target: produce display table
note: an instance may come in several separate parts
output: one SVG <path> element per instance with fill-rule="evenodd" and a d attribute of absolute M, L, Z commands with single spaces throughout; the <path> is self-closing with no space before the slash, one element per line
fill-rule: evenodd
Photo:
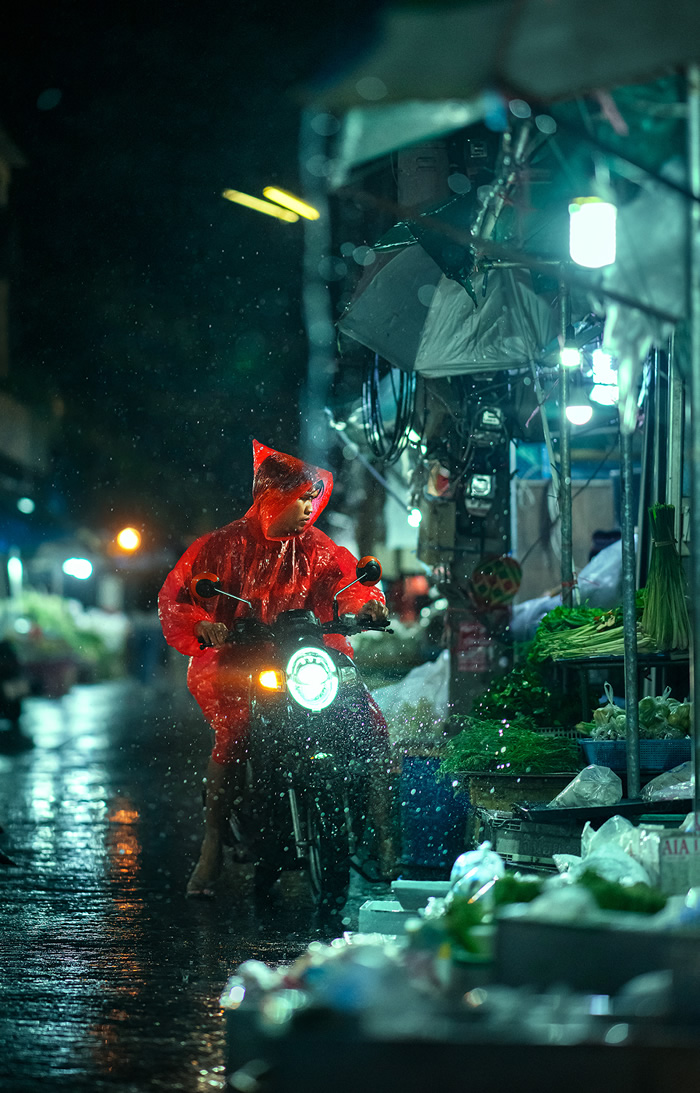
<path fill-rule="evenodd" d="M 577 808 L 553 809 L 534 803 L 514 805 L 511 812 L 482 810 L 479 839 L 487 839 L 509 865 L 526 867 L 540 871 L 554 871 L 553 854 L 580 854 L 581 833 L 587 820 L 596 828 L 613 815 L 620 815 L 643 826 L 646 821 L 672 829 L 678 828 L 692 808 L 692 800 L 651 802 L 621 801 L 615 806 L 592 806 Z"/>
<path fill-rule="evenodd" d="M 246 1038 L 248 1051 L 243 1051 L 235 1030 L 236 1018 L 230 1020 L 229 1047 L 231 1089 L 252 1093 L 384 1093 L 395 1088 L 403 1093 L 424 1093 L 431 1090 L 449 1093 L 477 1090 L 481 1093 L 504 1093 L 505 1089 L 525 1093 L 588 1093 L 599 1088 L 607 1093 L 694 1093 L 700 1086 L 700 1049 L 697 1042 L 698 1028 L 670 1034 L 668 1030 L 650 1031 L 648 1027 L 630 1030 L 627 1043 L 615 1042 L 616 1031 L 610 1043 L 557 1043 L 557 1025 L 552 1025 L 553 1044 L 512 1043 L 499 1039 L 484 1042 L 477 1037 L 451 1037 L 445 1020 L 435 1034 L 417 1038 L 376 1039 L 367 1035 L 350 1019 L 335 1021 L 333 1015 L 320 1015 L 304 1029 L 296 1027 L 293 1035 Z"/>

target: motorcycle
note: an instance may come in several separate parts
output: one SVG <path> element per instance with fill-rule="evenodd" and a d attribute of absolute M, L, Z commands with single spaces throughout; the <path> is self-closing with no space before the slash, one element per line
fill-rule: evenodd
<path fill-rule="evenodd" d="M 356 564 L 356 579 L 335 594 L 332 620 L 323 624 L 311 611 L 299 609 L 282 612 L 271 625 L 252 617 L 236 618 L 226 641 L 247 647 L 242 658 L 247 665 L 250 720 L 247 770 L 242 800 L 235 804 L 230 817 L 232 841 L 237 858 L 255 863 L 255 894 L 257 905 L 264 905 L 283 869 L 307 867 L 315 906 L 322 915 L 339 913 L 346 901 L 349 887 L 351 860 L 357 854 L 364 831 L 369 781 L 368 760 L 357 754 L 357 738 L 352 736 L 352 725 L 368 715 L 367 694 L 352 658 L 323 643 L 324 634 L 354 635 L 371 629 L 391 633 L 386 623 L 375 623 L 358 615 L 339 615 L 338 596 L 356 583 L 375 586 L 381 578 L 381 564 L 369 555 Z M 222 588 L 215 573 L 192 576 L 190 586 L 198 597 L 226 596 L 253 607 L 251 603 Z"/>

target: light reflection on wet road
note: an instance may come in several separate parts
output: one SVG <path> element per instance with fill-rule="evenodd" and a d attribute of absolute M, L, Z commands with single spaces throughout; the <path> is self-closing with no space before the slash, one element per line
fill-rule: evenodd
<path fill-rule="evenodd" d="M 274 964 L 293 959 L 314 935 L 303 874 L 287 877 L 288 913 L 267 923 L 256 921 L 249 904 L 250 878 L 243 869 L 230 867 L 214 904 L 184 900 L 184 884 L 196 856 L 200 835 L 200 786 L 209 745 L 208 732 L 185 696 L 174 703 L 167 686 L 158 691 L 127 682 L 75 688 L 62 700 L 30 699 L 23 723 L 37 746 L 15 757 L 0 755 L 0 823 L 5 829 L 1 846 L 19 868 L 0 867 L 0 1084 L 5 1093 L 24 1093 L 42 1087 L 121 1092 L 151 1089 L 195 1091 L 223 1088 L 223 1026 L 217 1000 L 228 976 L 242 960 L 252 957 Z M 353 929 L 362 891 L 357 888 L 350 912 Z"/>

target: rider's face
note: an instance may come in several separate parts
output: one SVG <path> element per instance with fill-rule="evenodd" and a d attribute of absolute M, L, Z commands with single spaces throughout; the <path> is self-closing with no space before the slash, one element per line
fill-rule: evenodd
<path fill-rule="evenodd" d="M 318 496 L 319 490 L 312 489 L 308 491 L 298 499 L 290 504 L 270 526 L 269 533 L 274 536 L 281 536 L 297 534 L 304 530 L 311 517 L 313 509 L 313 500 Z"/>

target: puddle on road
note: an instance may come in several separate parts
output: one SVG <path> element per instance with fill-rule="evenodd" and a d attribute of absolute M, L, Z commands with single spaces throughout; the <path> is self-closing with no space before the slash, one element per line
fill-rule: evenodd
<path fill-rule="evenodd" d="M 108 1082 L 110 1093 L 149 1089 L 196 1091 L 223 1088 L 224 1025 L 217 1001 L 228 977 L 245 958 L 276 964 L 294 960 L 312 937 L 306 878 L 299 872 L 283 879 L 284 916 L 266 923 L 254 920 L 249 899 L 252 889 L 249 867 L 230 868 L 213 903 L 184 900 L 184 886 L 201 838 L 200 778 L 209 741 L 200 724 L 169 716 L 161 700 L 158 720 L 133 713 L 139 703 L 124 704 L 122 692 L 96 689 L 94 706 L 85 687 L 72 703 L 33 709 L 45 721 L 36 738 L 53 742 L 0 763 L 3 847 L 19 867 L 0 871 L 0 899 L 8 957 L 0 993 L 0 1013 L 12 1021 L 13 1037 L 4 1037 L 7 1067 L 13 1075 L 3 1093 L 21 1093 L 40 1084 L 94 1092 Z M 99 747 L 77 746 L 83 732 L 101 741 Z"/>

